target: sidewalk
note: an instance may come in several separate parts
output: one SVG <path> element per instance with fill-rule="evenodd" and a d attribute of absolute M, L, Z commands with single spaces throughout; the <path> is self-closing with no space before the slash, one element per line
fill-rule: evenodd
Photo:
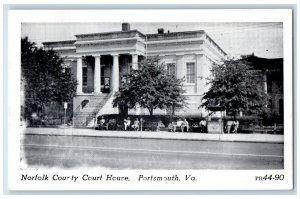
<path fill-rule="evenodd" d="M 160 132 L 136 131 L 103 131 L 91 129 L 62 128 L 25 128 L 23 134 L 49 135 L 62 136 L 86 136 L 97 137 L 132 138 L 158 139 L 188 140 L 223 141 L 250 142 L 275 143 L 284 143 L 284 135 L 259 134 L 218 134 L 196 133 L 187 133 L 175 132 L 177 133 L 161 131 Z"/>

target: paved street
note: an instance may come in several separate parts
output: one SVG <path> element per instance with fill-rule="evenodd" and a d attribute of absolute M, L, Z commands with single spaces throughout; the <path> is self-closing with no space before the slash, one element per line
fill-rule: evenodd
<path fill-rule="evenodd" d="M 226 142 L 210 141 L 167 140 L 161 139 L 114 138 L 74 136 L 27 135 L 23 135 L 21 147 L 22 165 L 28 168 L 56 168 L 73 169 L 85 167 L 90 167 L 108 169 L 283 169 L 283 144 L 269 143 Z"/>

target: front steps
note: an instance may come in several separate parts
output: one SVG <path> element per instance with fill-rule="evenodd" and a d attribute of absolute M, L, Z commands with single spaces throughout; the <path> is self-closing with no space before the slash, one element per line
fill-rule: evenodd
<path fill-rule="evenodd" d="M 73 126 L 76 127 L 94 127 L 96 118 L 97 115 L 104 106 L 111 95 L 109 94 L 102 94 L 100 95 L 88 96 L 83 100 L 86 100 L 86 104 L 82 103 L 82 105 L 75 109 L 73 115 Z"/>

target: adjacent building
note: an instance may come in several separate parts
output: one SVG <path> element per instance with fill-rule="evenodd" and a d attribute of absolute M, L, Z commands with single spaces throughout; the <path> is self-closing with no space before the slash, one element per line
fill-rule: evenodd
<path fill-rule="evenodd" d="M 258 57 L 253 54 L 252 55 L 246 56 L 245 55 L 243 59 L 250 65 L 253 66 L 253 69 L 260 71 L 262 75 L 262 84 L 265 92 L 270 96 L 269 103 L 269 107 L 271 111 L 272 114 L 281 117 L 283 117 L 284 108 L 283 81 L 283 58 L 274 58 L 270 59 Z"/>

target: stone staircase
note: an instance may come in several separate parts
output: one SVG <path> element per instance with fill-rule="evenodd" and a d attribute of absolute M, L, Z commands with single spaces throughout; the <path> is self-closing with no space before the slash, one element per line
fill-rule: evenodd
<path fill-rule="evenodd" d="M 76 127 L 90 127 L 90 128 L 94 127 L 95 123 L 95 119 L 97 115 L 104 106 L 111 95 L 109 94 L 100 94 L 102 95 L 88 96 L 84 99 L 88 102 L 83 106 L 80 106 L 74 110 L 73 117 L 73 126 Z"/>

